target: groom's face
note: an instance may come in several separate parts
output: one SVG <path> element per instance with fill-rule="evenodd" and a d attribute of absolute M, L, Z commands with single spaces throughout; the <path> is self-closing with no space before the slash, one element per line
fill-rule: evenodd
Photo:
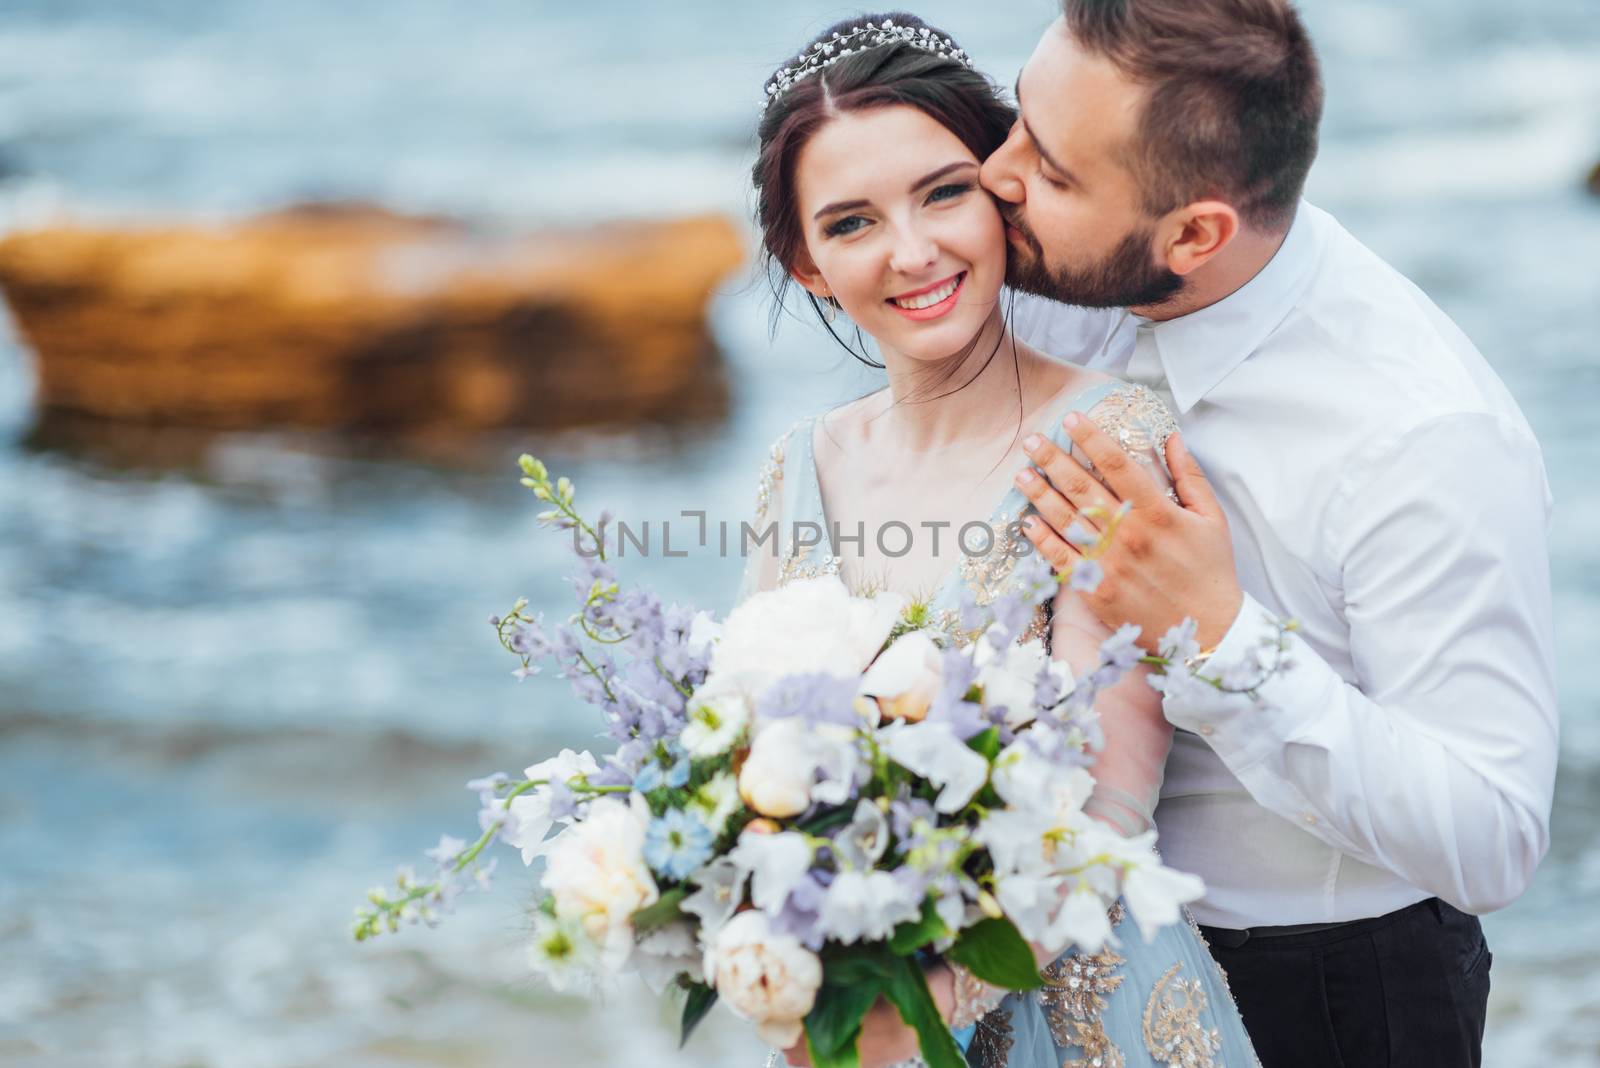
<path fill-rule="evenodd" d="M 1007 140 L 984 164 L 980 180 L 998 199 L 1008 226 L 1008 283 L 1015 288 L 1068 303 L 1092 307 L 1151 307 L 1173 298 L 1183 287 L 1183 279 L 1168 267 L 1160 243 L 1160 219 L 1147 215 L 1140 205 L 1133 148 L 1145 93 L 1104 58 L 1079 49 L 1060 20 L 1048 29 L 1017 80 L 1020 117 Z"/>

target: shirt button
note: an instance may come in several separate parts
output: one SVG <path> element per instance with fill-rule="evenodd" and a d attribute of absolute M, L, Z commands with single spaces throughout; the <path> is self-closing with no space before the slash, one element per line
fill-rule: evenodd
<path fill-rule="evenodd" d="M 1311 813 L 1305 813 L 1303 816 L 1303 821 L 1308 825 L 1313 825 L 1318 822 L 1317 817 Z"/>
<path fill-rule="evenodd" d="M 1204 736 L 1208 737 L 1214 734 L 1214 727 L 1208 723 L 1202 723 L 1199 727 L 1199 733 Z"/>

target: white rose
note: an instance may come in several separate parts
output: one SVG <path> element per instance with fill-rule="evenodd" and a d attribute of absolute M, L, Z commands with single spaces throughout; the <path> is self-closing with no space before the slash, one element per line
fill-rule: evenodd
<path fill-rule="evenodd" d="M 812 1009 L 823 974 L 820 959 L 792 936 L 773 930 L 766 915 L 757 909 L 739 913 L 720 929 L 709 951 L 706 972 L 721 999 L 740 1017 L 755 1022 L 760 1037 L 775 1048 L 786 1048 L 798 1041 L 803 1031 L 803 1019 Z"/>
<path fill-rule="evenodd" d="M 851 781 L 859 759 L 852 730 L 834 725 L 811 725 L 797 717 L 773 720 L 758 731 L 739 774 L 739 793 L 748 806 L 762 815 L 782 819 L 803 813 L 813 799 L 826 803 L 842 803 L 848 799 Z"/>
<path fill-rule="evenodd" d="M 925 717 L 940 688 L 942 680 L 942 662 L 939 648 L 925 632 L 919 630 L 904 634 L 879 656 L 863 677 L 859 692 L 877 699 L 878 707 L 884 716 L 918 722 Z"/>
<path fill-rule="evenodd" d="M 554 897 L 557 916 L 578 923 L 595 941 L 603 946 L 607 968 L 620 968 L 632 945 L 632 913 L 659 900 L 658 888 L 643 858 L 644 835 L 650 818 L 648 806 L 639 794 L 631 794 L 627 803 L 608 796 L 591 803 L 584 818 L 558 838 L 550 852 L 542 884 Z"/>
<path fill-rule="evenodd" d="M 756 594 L 742 601 L 725 619 L 721 636 L 714 646 L 708 678 L 739 687 L 753 705 L 770 684 L 789 674 L 827 673 L 847 678 L 860 674 L 877 654 L 905 608 L 905 598 L 886 592 L 870 598 L 852 597 L 837 576 L 794 580 L 777 589 Z"/>

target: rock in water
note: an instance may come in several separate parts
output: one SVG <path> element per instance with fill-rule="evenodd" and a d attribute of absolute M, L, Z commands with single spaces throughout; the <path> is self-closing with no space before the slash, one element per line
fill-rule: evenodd
<path fill-rule="evenodd" d="M 716 217 L 620 224 L 517 238 L 489 236 L 448 220 L 405 217 L 372 206 L 304 206 L 215 229 L 194 225 L 141 229 L 62 226 L 17 233 L 0 240 L 0 281 L 22 335 L 37 355 L 40 418 L 215 429 L 302 427 L 433 434 L 515 427 L 549 428 L 714 417 L 726 408 L 726 385 L 706 319 L 709 297 L 744 257 L 740 235 L 728 220 Z"/>

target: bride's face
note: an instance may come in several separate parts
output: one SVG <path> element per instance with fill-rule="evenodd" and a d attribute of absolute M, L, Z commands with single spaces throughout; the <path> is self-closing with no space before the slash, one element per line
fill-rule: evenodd
<path fill-rule="evenodd" d="M 797 281 L 819 297 L 835 296 L 848 316 L 886 348 L 919 359 L 941 359 L 959 351 L 976 336 L 995 307 L 1005 271 L 1005 238 L 1001 216 L 987 193 L 978 185 L 979 161 L 954 133 L 920 110 L 906 105 L 846 113 L 830 120 L 808 140 L 797 161 L 795 183 L 799 221 L 805 236 L 805 253 L 792 271 Z"/>

